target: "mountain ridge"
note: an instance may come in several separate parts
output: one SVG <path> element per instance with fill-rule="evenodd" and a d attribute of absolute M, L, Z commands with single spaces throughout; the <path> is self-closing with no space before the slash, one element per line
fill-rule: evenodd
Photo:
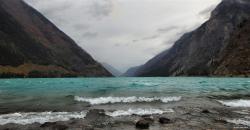
<path fill-rule="evenodd" d="M 250 1 L 244 0 L 224 0 L 212 11 L 210 19 L 195 30 L 185 34 L 169 49 L 160 53 L 155 57 L 150 60 L 145 64 L 138 68 L 133 76 L 227 76 L 231 76 L 230 72 L 219 75 L 219 73 L 214 73 L 219 66 L 220 57 L 227 50 L 225 50 L 230 43 L 231 37 L 233 37 L 234 32 L 238 30 L 238 26 L 244 21 L 248 21 L 250 14 Z M 242 74 L 238 73 L 233 76 L 241 76 Z M 249 73 L 242 75 L 250 75 Z"/>
<path fill-rule="evenodd" d="M 107 70 L 103 68 L 101 64 L 95 61 L 87 52 L 82 49 L 69 37 L 46 18 L 40 13 L 30 6 L 21 0 L 0 0 L 0 15 L 1 19 L 0 30 L 0 48 L 1 52 L 0 61 L 0 71 L 1 77 L 49 77 L 82 76 L 112 76 Z"/>

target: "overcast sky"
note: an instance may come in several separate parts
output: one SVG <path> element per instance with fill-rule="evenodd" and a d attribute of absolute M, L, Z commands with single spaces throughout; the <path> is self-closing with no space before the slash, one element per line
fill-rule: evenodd
<path fill-rule="evenodd" d="M 160 52 L 172 46 L 175 41 L 183 34 L 196 28 L 208 19 L 210 15 L 210 13 L 221 0 L 24 0 L 38 10 L 54 23 L 63 31 L 76 41 L 76 43 L 93 56 L 98 62 L 105 62 L 113 66 L 123 72 L 131 67 L 143 64 L 148 60 Z"/>

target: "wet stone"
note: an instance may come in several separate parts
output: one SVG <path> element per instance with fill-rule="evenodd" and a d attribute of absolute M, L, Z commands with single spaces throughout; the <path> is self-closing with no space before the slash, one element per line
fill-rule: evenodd
<path fill-rule="evenodd" d="M 228 122 L 226 120 L 220 119 L 215 119 L 215 122 L 218 123 L 227 124 Z"/>
<path fill-rule="evenodd" d="M 43 124 L 39 127 L 44 128 L 50 128 L 54 130 L 64 130 L 68 129 L 68 126 L 60 124 L 54 123 L 56 122 L 50 123 L 52 122 L 47 122 Z"/>
<path fill-rule="evenodd" d="M 140 119 L 142 120 L 137 121 L 136 126 L 136 128 L 141 129 L 149 129 L 150 123 L 150 122 L 144 119 Z"/>
<path fill-rule="evenodd" d="M 171 123 L 171 120 L 169 119 L 164 117 L 160 117 L 159 119 L 159 123 L 163 124 L 167 124 Z"/>
<path fill-rule="evenodd" d="M 43 124 L 39 127 L 45 128 L 43 127 L 50 127 L 56 125 L 56 122 L 47 122 Z"/>
<path fill-rule="evenodd" d="M 210 113 L 210 111 L 205 109 L 206 110 L 202 110 L 202 114 L 203 113 L 207 114 Z"/>
<path fill-rule="evenodd" d="M 154 123 L 154 118 L 152 116 L 146 115 L 148 116 L 142 116 L 142 120 L 143 119 L 147 121 L 151 124 Z"/>

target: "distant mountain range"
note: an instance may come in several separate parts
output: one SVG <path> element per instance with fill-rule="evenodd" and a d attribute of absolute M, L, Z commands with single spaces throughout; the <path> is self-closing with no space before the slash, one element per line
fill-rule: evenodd
<path fill-rule="evenodd" d="M 128 77 L 132 77 L 136 76 L 137 72 L 137 70 L 142 66 L 138 66 L 130 68 L 129 68 L 125 73 L 120 76 Z"/>
<path fill-rule="evenodd" d="M 210 19 L 199 27 L 199 28 L 182 36 L 170 49 L 164 51 L 153 58 L 143 65 L 134 69 L 129 70 L 127 73 L 132 73 L 127 76 L 250 76 L 250 0 L 223 0 L 216 8 L 212 13 Z"/>
<path fill-rule="evenodd" d="M 0 69 L 0 77 L 55 77 L 88 76 L 112 76 L 104 67 L 93 59 L 90 55 L 78 46 L 73 40 L 60 30 L 40 13 L 31 7 L 21 0 L 0 0 Z"/>
<path fill-rule="evenodd" d="M 121 76 L 122 73 L 118 70 L 112 66 L 107 63 L 101 63 L 104 67 L 105 68 L 111 73 L 112 73 L 112 75 L 117 77 Z"/>

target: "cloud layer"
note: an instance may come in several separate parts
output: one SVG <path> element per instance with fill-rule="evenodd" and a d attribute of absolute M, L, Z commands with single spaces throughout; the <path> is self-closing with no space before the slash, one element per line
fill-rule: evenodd
<path fill-rule="evenodd" d="M 124 71 L 130 67 L 139 65 L 144 63 L 158 53 L 172 46 L 174 42 L 183 34 L 196 28 L 202 23 L 208 19 L 210 13 L 221 0 L 24 0 L 29 4 L 41 12 L 61 29 L 70 36 L 82 47 L 91 54 L 94 58 L 100 62 L 105 62 L 110 64 L 122 71 Z"/>

